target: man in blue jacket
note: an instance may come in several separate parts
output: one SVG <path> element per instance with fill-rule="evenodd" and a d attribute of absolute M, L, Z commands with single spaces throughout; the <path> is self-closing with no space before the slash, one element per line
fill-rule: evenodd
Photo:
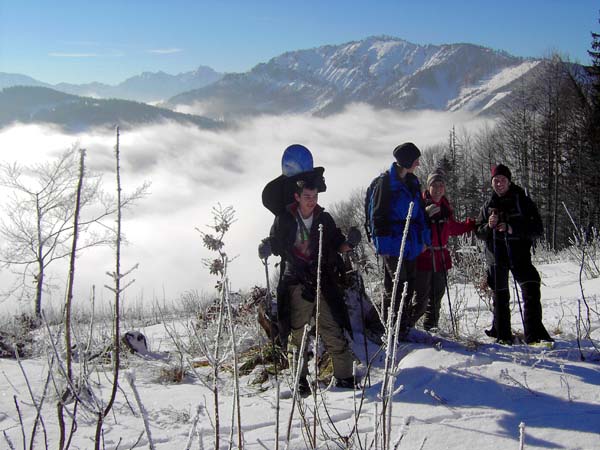
<path fill-rule="evenodd" d="M 373 239 L 377 254 L 382 256 L 384 267 L 384 284 L 385 292 L 383 309 L 384 319 L 387 320 L 388 309 L 390 308 L 394 277 L 399 259 L 402 258 L 394 310 L 392 314 L 397 315 L 400 305 L 403 291 L 406 283 L 406 298 L 401 315 L 400 331 L 401 337 L 405 337 L 408 332 L 412 307 L 415 300 L 416 258 L 430 243 L 430 231 L 426 224 L 419 181 L 414 173 L 419 165 L 420 151 L 413 143 L 405 143 L 396 147 L 393 152 L 395 161 L 384 175 L 379 178 L 373 189 L 371 216 Z M 403 256 L 399 254 L 411 201 L 413 205 Z"/>

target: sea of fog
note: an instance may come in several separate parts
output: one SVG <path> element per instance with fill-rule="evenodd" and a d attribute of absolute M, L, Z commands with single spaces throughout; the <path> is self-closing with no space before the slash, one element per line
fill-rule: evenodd
<path fill-rule="evenodd" d="M 353 190 L 363 188 L 379 173 L 391 165 L 394 146 L 409 140 L 421 148 L 447 142 L 448 132 L 454 125 L 473 130 L 481 126 L 481 121 L 462 114 L 432 112 L 408 113 L 375 110 L 365 105 L 356 105 L 339 114 L 325 118 L 305 116 L 262 116 L 246 120 L 225 131 L 204 130 L 172 123 L 147 126 L 121 131 L 120 142 L 123 189 L 129 193 L 146 181 L 151 183 L 149 195 L 125 212 L 123 227 L 128 243 L 123 249 L 122 271 L 139 264 L 129 278 L 137 280 L 126 292 L 126 301 L 139 303 L 171 301 L 189 290 L 212 294 L 216 279 L 201 262 L 213 256 L 202 244 L 201 236 L 197 230 L 210 231 L 207 225 L 212 223 L 211 209 L 218 204 L 235 208 L 237 220 L 225 238 L 227 254 L 234 258 L 229 269 L 232 290 L 237 290 L 265 284 L 264 268 L 257 256 L 257 244 L 268 232 L 274 216 L 261 205 L 261 194 L 264 184 L 281 174 L 280 159 L 283 151 L 289 144 L 300 143 L 312 150 L 315 165 L 325 167 L 327 191 L 320 195 L 319 203 L 326 208 L 333 203 L 346 199 Z M 32 164 L 51 158 L 74 146 L 87 149 L 87 169 L 103 174 L 103 185 L 106 190 L 115 190 L 114 159 L 115 134 L 113 130 L 91 130 L 76 134 L 68 134 L 55 127 L 19 124 L 0 130 L 0 147 L 4 161 Z M 81 304 L 89 302 L 92 286 L 96 286 L 96 299 L 110 299 L 113 295 L 103 286 L 111 282 L 105 272 L 114 270 L 113 251 L 109 248 L 93 248 L 80 253 L 76 268 L 76 299 Z M 51 270 L 53 288 L 46 296 L 57 304 L 63 300 L 67 260 L 56 262 Z M 0 305 L 0 309 L 28 307 L 9 296 Z M 3 290 L 10 285 L 11 275 L 7 269 L 1 269 L 0 280 Z"/>

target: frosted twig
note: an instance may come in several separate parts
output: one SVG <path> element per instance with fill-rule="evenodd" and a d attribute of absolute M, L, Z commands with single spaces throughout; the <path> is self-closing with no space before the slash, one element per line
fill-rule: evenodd
<path fill-rule="evenodd" d="M 202 406 L 199 404 L 196 409 L 196 413 L 193 419 L 189 434 L 188 435 L 188 440 L 187 444 L 185 448 L 186 450 L 190 450 L 192 444 L 192 440 L 196 431 L 196 428 L 200 417 Z"/>
<path fill-rule="evenodd" d="M 520 438 L 519 445 L 519 450 L 524 450 L 525 432 L 525 424 L 524 422 L 520 422 L 519 427 Z"/>
<path fill-rule="evenodd" d="M 13 398 L 18 417 L 21 431 L 22 435 L 24 449 L 26 444 L 26 440 L 24 426 L 21 413 L 16 395 L 13 395 Z"/>
<path fill-rule="evenodd" d="M 146 410 L 141 400 L 139 393 L 135 384 L 135 376 L 133 372 L 129 371 L 124 374 L 132 390 L 137 404 L 140 410 L 149 444 L 149 448 L 152 450 L 155 450 L 154 444 L 152 438 L 147 411 Z"/>
<path fill-rule="evenodd" d="M 2 373 L 4 376 L 6 380 L 13 389 L 13 390 L 16 394 L 20 394 L 19 390 L 13 385 L 11 381 L 7 375 L 5 371 L 2 371 Z"/>
<path fill-rule="evenodd" d="M 526 390 L 530 393 L 535 396 L 539 396 L 537 395 L 539 394 L 534 391 L 527 385 L 526 375 L 525 371 L 523 374 L 524 378 L 524 383 L 523 383 L 516 379 L 509 373 L 508 369 L 502 369 L 500 372 L 500 378 L 511 382 L 519 387 Z"/>
<path fill-rule="evenodd" d="M 323 238 L 323 224 L 319 224 L 318 229 L 319 236 L 318 247 L 317 279 L 316 294 L 315 330 L 315 356 L 314 361 L 315 379 L 318 385 L 319 373 L 319 367 L 317 354 L 319 346 L 320 320 L 321 284 L 321 273 Z M 314 408 L 315 408 L 313 420 L 313 440 L 312 445 L 314 449 L 316 449 L 318 411 L 316 387 L 313 391 Z"/>
<path fill-rule="evenodd" d="M 15 450 L 14 444 L 12 442 L 7 434 L 5 430 L 3 430 L 3 435 L 8 445 L 10 450 Z"/>
<path fill-rule="evenodd" d="M 570 385 L 566 374 L 564 371 L 564 364 L 560 364 L 561 373 L 562 373 L 560 377 L 561 383 L 561 385 L 565 385 L 567 389 L 568 401 L 571 402 L 573 401 L 571 394 Z"/>
<path fill-rule="evenodd" d="M 430 396 L 441 404 L 445 405 L 448 402 L 444 398 L 440 396 L 435 392 L 433 390 L 425 389 L 424 392 L 425 394 Z"/>
<path fill-rule="evenodd" d="M 304 363 L 304 351 L 307 339 L 309 328 L 308 324 L 305 324 L 304 329 L 303 336 L 297 359 L 297 363 L 296 372 L 294 376 L 294 380 L 292 400 L 292 405 L 288 422 L 286 438 L 286 449 L 289 447 L 291 431 L 291 427 L 296 403 L 298 400 L 298 385 L 300 377 L 300 373 Z"/>

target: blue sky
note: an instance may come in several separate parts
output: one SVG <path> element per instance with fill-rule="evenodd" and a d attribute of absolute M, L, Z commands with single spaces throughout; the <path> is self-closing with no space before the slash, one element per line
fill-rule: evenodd
<path fill-rule="evenodd" d="M 575 61 L 587 64 L 592 31 L 600 32 L 599 16 L 600 2 L 596 0 L 538 0 L 390 1 L 312 0 L 291 2 L 281 1 L 230 1 L 138 0 L 56 1 L 0 0 L 0 72 L 22 73 L 46 82 L 55 83 L 63 81 L 77 83 L 96 81 L 114 84 L 145 71 L 164 71 L 173 74 L 192 70 L 202 64 L 223 72 L 243 72 L 284 52 L 330 44 L 339 44 L 373 35 L 391 35 L 419 44 L 468 42 L 506 51 L 517 56 L 541 57 L 555 50 Z"/>

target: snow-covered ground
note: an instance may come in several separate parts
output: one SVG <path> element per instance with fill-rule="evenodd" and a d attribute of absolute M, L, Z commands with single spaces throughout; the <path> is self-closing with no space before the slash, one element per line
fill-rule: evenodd
<path fill-rule="evenodd" d="M 497 345 L 483 334 L 492 317 L 473 289 L 453 286 L 450 294 L 467 299 L 461 313 L 461 339 L 440 338 L 436 344 L 403 343 L 398 347 L 400 360 L 393 400 L 391 442 L 401 449 L 519 449 L 521 423 L 525 449 L 600 449 L 600 355 L 588 340 L 581 340 L 581 353 L 577 345 L 575 321 L 581 296 L 578 266 L 568 261 L 537 265 L 543 278 L 544 323 L 556 340 L 554 348 Z M 174 366 L 176 359 L 173 342 L 161 323 L 139 329 L 148 337 L 149 354 L 145 357 L 131 356 L 126 361 L 114 410 L 105 420 L 102 448 L 146 448 L 149 444 L 139 407 L 126 377 L 133 377 L 146 413 L 154 447 L 160 449 L 184 449 L 192 433 L 191 448 L 214 448 L 214 411 L 208 368 L 198 367 L 195 372 L 201 379 L 189 374 L 182 383 L 165 384 L 158 381 L 162 370 Z M 342 438 L 352 434 L 352 448 L 370 448 L 376 433 L 375 426 L 382 405 L 380 397 L 384 354 L 375 358 L 361 406 L 361 393 L 322 386 L 318 399 L 318 448 L 345 448 Z M 0 448 L 23 448 L 23 431 L 28 444 L 36 412 L 23 374 L 16 360 L 3 358 L 0 362 Z M 241 417 L 244 445 L 247 449 L 276 449 L 277 397 L 273 379 L 258 385 L 249 384 L 253 374 L 241 377 Z M 234 398 L 231 372 L 223 369 L 220 393 L 221 448 L 229 448 Z M 45 448 L 46 433 L 49 448 L 57 448 L 58 431 L 55 394 L 48 394 L 42 409 L 43 427 L 38 429 L 35 448 Z M 93 448 L 96 418 L 92 410 L 80 406 L 71 448 Z M 34 395 L 39 402 L 48 373 L 47 355 L 21 361 Z M 600 294 L 600 278 L 583 281 L 584 294 L 592 311 L 592 335 L 597 345 L 600 340 L 600 319 L 597 313 Z M 289 375 L 283 373 L 281 386 L 279 420 L 280 448 L 285 448 L 288 422 L 292 403 L 289 393 Z M 310 448 L 297 407 L 292 418 L 288 449 Z M 91 377 L 91 385 L 96 395 L 106 401 L 110 385 L 109 379 L 102 374 Z M 308 428 L 312 431 L 314 400 L 311 396 L 303 401 Z M 364 363 L 366 353 L 359 333 L 353 349 Z M 518 306 L 513 308 L 513 329 L 521 329 Z M 172 319 L 168 329 L 183 331 L 183 325 Z M 369 344 L 369 356 L 373 357 L 379 347 Z M 237 431 L 233 430 L 233 447 L 237 447 Z M 54 392 L 51 381 L 49 392 Z"/>

